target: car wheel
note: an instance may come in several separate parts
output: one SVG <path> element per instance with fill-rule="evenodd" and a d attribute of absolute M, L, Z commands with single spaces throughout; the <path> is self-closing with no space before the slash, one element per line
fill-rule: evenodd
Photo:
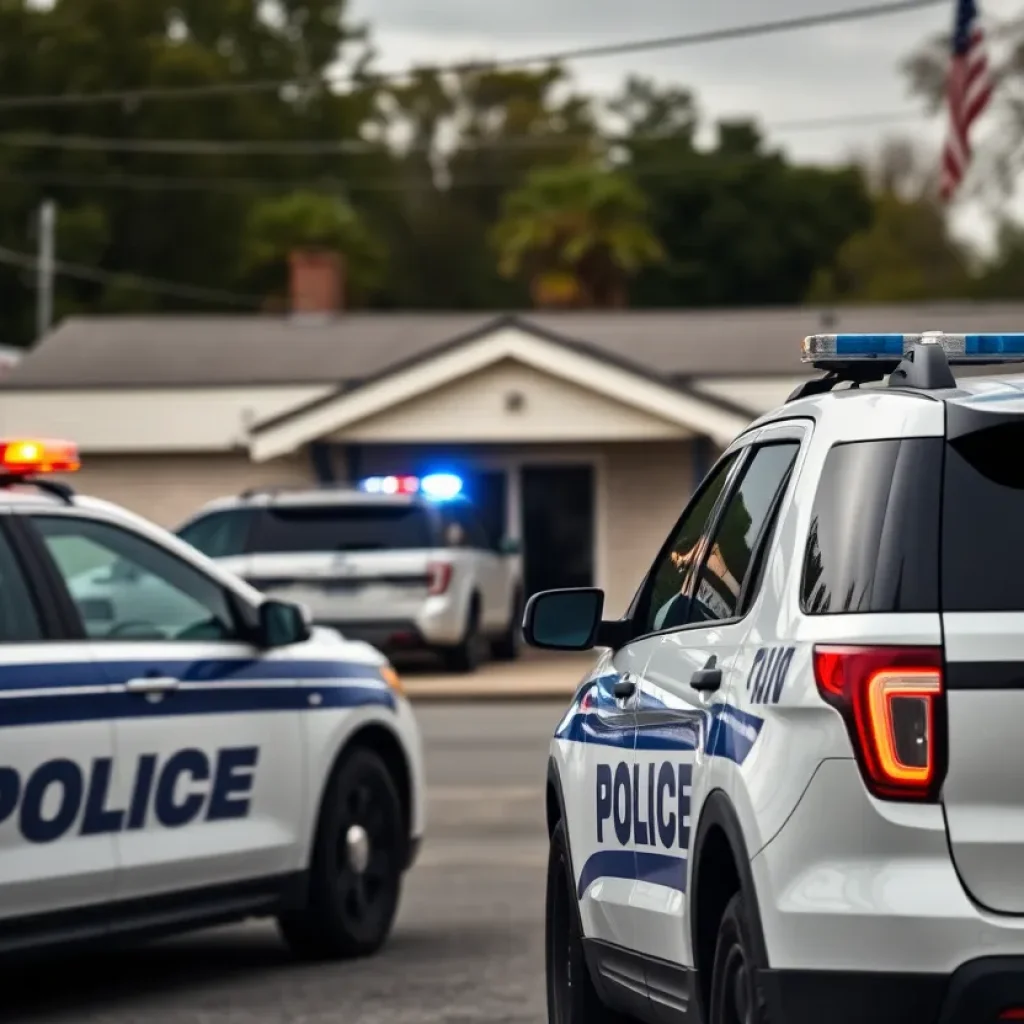
<path fill-rule="evenodd" d="M 602 1003 L 593 984 L 584 954 L 580 921 L 567 853 L 564 827 L 560 821 L 551 837 L 547 881 L 546 908 L 546 981 L 549 1024 L 626 1024 L 630 1020 L 610 1009 Z"/>
<path fill-rule="evenodd" d="M 757 964 L 754 954 L 754 946 L 741 895 L 737 893 L 729 903 L 720 923 L 712 971 L 710 1024 L 770 1024 L 763 990 L 757 976 Z"/>
<path fill-rule="evenodd" d="M 514 597 L 510 614 L 509 626 L 503 635 L 492 643 L 491 648 L 492 657 L 499 661 L 513 661 L 517 659 L 521 651 L 521 639 L 522 603 L 521 596 L 517 591 Z"/>
<path fill-rule="evenodd" d="M 341 761 L 332 774 L 324 796 L 312 856 L 306 906 L 280 916 L 279 927 L 288 946 L 299 956 L 317 959 L 336 959 L 365 956 L 375 953 L 389 936 L 398 906 L 408 843 L 401 802 L 394 780 L 383 761 L 372 750 L 357 748 Z"/>
<path fill-rule="evenodd" d="M 448 671 L 463 674 L 474 672 L 479 666 L 482 659 L 482 651 L 483 639 L 480 634 L 479 621 L 479 599 L 475 596 L 471 601 L 462 641 L 458 645 L 443 651 L 443 660 Z"/>

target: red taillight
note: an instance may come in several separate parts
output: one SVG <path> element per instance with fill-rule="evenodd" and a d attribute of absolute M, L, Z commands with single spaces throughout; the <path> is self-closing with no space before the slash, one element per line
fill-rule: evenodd
<path fill-rule="evenodd" d="M 815 646 L 814 668 L 819 694 L 844 716 L 867 786 L 875 796 L 886 799 L 931 801 L 937 798 L 945 773 L 946 751 L 942 649 L 938 647 L 883 647 Z"/>
<path fill-rule="evenodd" d="M 451 563 L 443 562 L 433 562 L 428 565 L 428 574 L 429 578 L 428 589 L 428 595 L 440 595 L 446 592 L 451 581 L 453 569 Z"/>
<path fill-rule="evenodd" d="M 997 1020 L 1004 1021 L 1024 1021 L 1024 1008 L 1016 1007 L 1004 1010 L 999 1016 Z"/>

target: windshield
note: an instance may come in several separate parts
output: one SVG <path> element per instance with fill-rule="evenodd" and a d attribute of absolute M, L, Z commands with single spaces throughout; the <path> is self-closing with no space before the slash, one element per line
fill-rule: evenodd
<path fill-rule="evenodd" d="M 366 551 L 427 548 L 435 545 L 430 517 L 424 509 L 416 506 L 370 505 L 321 505 L 229 511 L 216 513 L 216 528 L 205 520 L 198 520 L 181 530 L 181 537 L 211 557 L 223 557 L 230 554 Z"/>

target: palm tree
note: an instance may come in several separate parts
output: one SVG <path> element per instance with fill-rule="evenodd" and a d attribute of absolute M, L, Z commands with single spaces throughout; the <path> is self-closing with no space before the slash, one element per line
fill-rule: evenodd
<path fill-rule="evenodd" d="M 499 256 L 499 270 L 506 278 L 524 276 L 529 280 L 535 305 L 616 308 L 626 305 L 626 280 L 647 265 L 662 260 L 664 253 L 649 225 L 646 199 L 627 177 L 591 164 L 573 164 L 539 169 L 529 175 L 523 185 L 505 196 L 501 218 L 494 230 L 492 239 Z"/>

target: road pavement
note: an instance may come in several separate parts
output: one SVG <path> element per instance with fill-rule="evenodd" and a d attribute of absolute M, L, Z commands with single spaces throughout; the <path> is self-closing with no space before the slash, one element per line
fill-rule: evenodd
<path fill-rule="evenodd" d="M 544 1024 L 543 899 L 546 858 L 543 789 L 548 741 L 565 703 L 489 703 L 426 703 L 418 708 L 426 749 L 431 819 L 420 861 L 409 876 L 397 925 L 389 946 L 375 959 L 337 965 L 307 965 L 290 960 L 271 924 L 255 923 L 197 934 L 116 954 L 109 953 L 5 973 L 0 1021 L 64 1024 L 449 1024 Z"/>

